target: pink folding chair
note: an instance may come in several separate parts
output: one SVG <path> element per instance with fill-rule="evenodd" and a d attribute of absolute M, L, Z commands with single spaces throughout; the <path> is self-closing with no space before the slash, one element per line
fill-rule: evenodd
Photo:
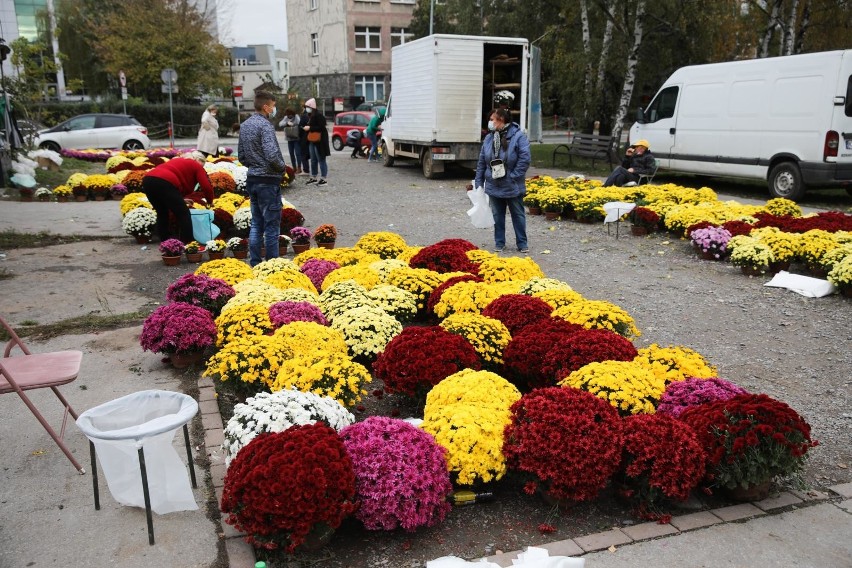
<path fill-rule="evenodd" d="M 78 415 L 60 392 L 57 387 L 74 381 L 78 377 L 82 356 L 82 351 L 63 351 L 35 354 L 31 352 L 8 323 L 0 316 L 0 323 L 10 337 L 0 360 L 0 394 L 16 392 L 22 400 L 78 471 L 84 475 L 85 470 L 74 457 L 64 442 L 64 435 L 69 414 L 76 420 Z M 61 430 L 58 435 L 38 410 L 27 395 L 25 391 L 50 387 L 65 408 Z M 12 350 L 17 346 L 24 354 L 12 356 Z"/>

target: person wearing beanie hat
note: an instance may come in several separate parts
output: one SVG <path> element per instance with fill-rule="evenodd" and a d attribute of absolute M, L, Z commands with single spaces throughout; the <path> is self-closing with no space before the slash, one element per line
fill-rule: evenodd
<path fill-rule="evenodd" d="M 317 111 L 316 99 L 312 98 L 305 102 L 305 109 L 309 116 L 308 124 L 302 127 L 307 136 L 310 159 L 310 177 L 306 184 L 316 183 L 319 187 L 327 184 L 328 166 L 325 158 L 331 154 L 326 121 L 322 113 Z M 319 140 L 311 141 L 311 137 L 319 135 Z M 319 172 L 320 178 L 316 179 Z"/>
<path fill-rule="evenodd" d="M 649 141 L 642 139 L 627 148 L 626 153 L 621 165 L 616 167 L 603 184 L 603 187 L 614 186 L 623 186 L 628 183 L 632 182 L 636 182 L 640 179 L 640 175 L 651 174 L 655 171 L 656 165 L 656 161 L 649 148 Z"/>

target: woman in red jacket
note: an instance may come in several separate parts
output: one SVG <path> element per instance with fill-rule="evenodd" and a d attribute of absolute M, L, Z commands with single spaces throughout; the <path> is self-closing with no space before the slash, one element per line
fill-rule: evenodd
<path fill-rule="evenodd" d="M 169 230 L 169 211 L 177 218 L 181 241 L 187 243 L 193 240 L 193 234 L 191 218 L 186 202 L 194 192 L 197 184 L 204 197 L 201 201 L 211 206 L 214 198 L 214 192 L 206 172 L 201 164 L 207 159 L 198 151 L 194 151 L 181 158 L 175 158 L 150 170 L 143 178 L 142 188 L 157 214 L 157 230 L 161 242 L 171 237 Z"/>

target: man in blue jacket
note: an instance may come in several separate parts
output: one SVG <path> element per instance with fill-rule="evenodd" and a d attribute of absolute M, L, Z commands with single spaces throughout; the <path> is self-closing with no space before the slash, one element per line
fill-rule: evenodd
<path fill-rule="evenodd" d="M 495 252 L 502 252 L 506 244 L 505 233 L 506 208 L 510 212 L 518 252 L 528 253 L 528 246 L 523 198 L 526 192 L 525 178 L 531 159 L 529 140 L 517 123 L 512 122 L 510 110 L 500 108 L 492 111 L 488 124 L 489 133 L 483 143 L 476 171 L 475 187 L 484 187 L 485 192 L 489 197 L 494 223 Z"/>

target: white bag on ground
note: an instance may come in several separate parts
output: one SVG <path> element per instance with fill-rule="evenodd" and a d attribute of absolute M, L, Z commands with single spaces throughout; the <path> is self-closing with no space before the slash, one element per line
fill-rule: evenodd
<path fill-rule="evenodd" d="M 519 554 L 512 562 L 512 568 L 583 568 L 585 564 L 585 559 L 562 556 L 555 556 L 551 557 L 546 549 L 535 547 L 528 547 L 526 551 Z M 498 568 L 498 564 L 483 560 L 477 561 L 466 561 L 454 556 L 446 556 L 427 562 L 426 568 L 463 568 L 467 567 L 486 568 Z"/>
<path fill-rule="evenodd" d="M 467 192 L 469 198 L 474 206 L 466 212 L 471 219 L 472 224 L 477 228 L 485 229 L 493 227 L 494 223 L 493 217 L 490 206 L 488 196 L 484 191 L 484 187 L 475 187 Z"/>
<path fill-rule="evenodd" d="M 785 288 L 790 290 L 803 296 L 815 298 L 822 297 L 832 294 L 836 291 L 836 287 L 826 280 L 793 274 L 785 271 L 779 271 L 769 282 L 765 282 L 764 286 Z"/>
<path fill-rule="evenodd" d="M 131 394 L 103 404 L 80 414 L 76 422 L 81 431 L 95 444 L 96 453 L 111 494 L 120 504 L 145 508 L 138 454 L 138 448 L 143 446 L 152 511 L 158 514 L 198 509 L 192 490 L 187 469 L 173 445 L 174 434 L 198 412 L 198 404 L 194 399 L 181 393 L 157 390 L 148 390 Z"/>

